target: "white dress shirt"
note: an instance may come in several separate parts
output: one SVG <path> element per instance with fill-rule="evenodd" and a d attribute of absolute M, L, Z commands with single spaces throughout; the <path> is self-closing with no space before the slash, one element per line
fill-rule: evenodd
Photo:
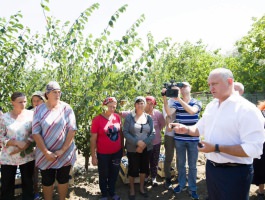
<path fill-rule="evenodd" d="M 214 152 L 210 153 L 206 153 L 206 158 L 217 163 L 233 163 L 250 164 L 253 162 L 253 158 L 259 158 L 263 151 L 263 144 L 265 139 L 264 124 L 265 120 L 260 111 L 256 106 L 244 98 L 238 95 L 233 94 L 227 99 L 219 105 L 219 100 L 215 99 L 207 105 L 202 117 L 196 125 L 198 129 L 201 136 L 203 136 L 205 141 L 213 144 L 226 145 L 241 145 L 245 153 L 250 157 L 238 157 L 223 153 L 216 153 Z"/>

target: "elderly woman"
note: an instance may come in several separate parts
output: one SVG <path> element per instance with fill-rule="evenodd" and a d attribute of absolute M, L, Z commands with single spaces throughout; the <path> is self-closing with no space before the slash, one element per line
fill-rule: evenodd
<path fill-rule="evenodd" d="M 115 185 L 118 175 L 120 167 L 120 163 L 123 152 L 123 137 L 121 129 L 121 122 L 120 118 L 118 114 L 114 113 L 117 105 L 117 100 L 113 97 L 108 97 L 104 100 L 103 105 L 107 107 L 106 111 L 101 114 L 97 116 L 92 120 L 90 145 L 92 160 L 92 165 L 98 165 L 99 179 L 99 184 L 102 195 L 101 200 L 107 200 L 109 194 L 112 200 L 117 200 L 121 199 L 115 192 Z"/>
<path fill-rule="evenodd" d="M 156 104 L 156 100 L 155 97 L 151 96 L 146 96 L 146 103 L 145 112 L 151 116 L 153 120 L 155 131 L 155 137 L 152 143 L 153 145 L 153 149 L 151 150 L 150 161 L 150 172 L 153 186 L 157 186 L 158 184 L 156 180 L 158 166 L 159 158 L 161 143 L 161 130 L 164 128 L 165 124 L 165 120 L 163 115 L 159 110 L 155 109 Z"/>
<path fill-rule="evenodd" d="M 145 177 L 149 172 L 149 163 L 150 153 L 153 147 L 152 142 L 155 135 L 155 131 L 153 121 L 150 115 L 146 114 L 144 111 L 146 104 L 146 100 L 143 96 L 139 96 L 135 98 L 134 107 L 135 105 L 135 111 L 126 116 L 123 128 L 124 137 L 126 138 L 126 145 L 128 161 L 128 171 L 130 191 L 129 192 L 129 199 L 131 200 L 135 199 L 135 195 L 134 178 L 140 176 L 140 194 L 147 199 L 148 195 L 144 188 L 144 183 Z"/>
<path fill-rule="evenodd" d="M 47 101 L 36 108 L 34 114 L 32 131 L 34 139 L 37 145 L 36 152 L 36 165 L 41 171 L 43 191 L 45 200 L 52 200 L 55 179 L 55 177 L 58 183 L 58 192 L 61 200 L 65 199 L 68 191 L 69 173 L 71 168 L 76 160 L 76 156 L 74 140 L 74 136 L 77 129 L 75 117 L 73 110 L 67 103 L 60 101 L 61 89 L 58 83 L 54 81 L 47 83 L 45 95 Z"/>
<path fill-rule="evenodd" d="M 22 200 L 34 200 L 33 187 L 33 178 L 32 180 L 34 169 L 34 152 L 29 147 L 33 140 L 31 137 L 31 132 L 33 116 L 33 112 L 25 109 L 26 104 L 27 102 L 25 94 L 20 92 L 14 92 L 11 97 L 11 101 L 13 108 L 10 112 L 3 114 L 0 119 L 0 141 L 2 148 L 0 159 L 1 169 L 1 200 L 10 200 L 14 199 L 15 181 L 15 177 L 18 165 L 21 173 L 22 187 Z"/>
<path fill-rule="evenodd" d="M 259 187 L 258 190 L 257 200 L 261 200 L 265 199 L 264 191 L 265 177 L 265 169 L 264 171 L 265 165 L 265 142 L 263 145 L 263 154 L 262 154 L 260 159 L 254 159 L 253 162 L 254 174 L 252 182 L 252 184 L 254 184 Z M 262 101 L 258 103 L 258 107 L 261 111 L 264 117 L 265 117 L 265 101 Z M 264 126 L 265 128 L 265 123 Z"/>

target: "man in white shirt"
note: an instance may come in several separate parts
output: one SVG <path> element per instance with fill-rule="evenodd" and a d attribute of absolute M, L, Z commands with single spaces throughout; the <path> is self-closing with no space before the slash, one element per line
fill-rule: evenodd
<path fill-rule="evenodd" d="M 234 93 L 234 86 L 233 75 L 230 70 L 223 68 L 217 68 L 210 72 L 208 79 L 208 84 L 212 94 L 215 99 L 208 104 L 202 117 L 196 125 L 192 126 L 186 126 L 181 124 L 175 123 L 170 124 L 177 133 L 186 133 L 193 136 L 200 135 L 204 136 L 204 141 L 201 142 L 203 146 L 198 150 L 206 153 L 207 162 L 206 165 L 206 180 L 209 198 L 211 200 L 245 200 L 249 199 L 249 190 L 253 175 L 253 165 L 252 167 L 253 158 L 259 158 L 262 153 L 263 145 L 265 139 L 264 128 L 264 119 L 261 113 L 256 106 L 244 98 Z"/>

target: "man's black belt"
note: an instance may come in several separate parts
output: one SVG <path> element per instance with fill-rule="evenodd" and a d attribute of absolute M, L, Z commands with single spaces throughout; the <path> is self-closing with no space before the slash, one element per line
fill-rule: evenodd
<path fill-rule="evenodd" d="M 234 167 L 243 166 L 247 166 L 248 164 L 233 163 L 217 163 L 210 160 L 208 161 L 215 167 Z"/>

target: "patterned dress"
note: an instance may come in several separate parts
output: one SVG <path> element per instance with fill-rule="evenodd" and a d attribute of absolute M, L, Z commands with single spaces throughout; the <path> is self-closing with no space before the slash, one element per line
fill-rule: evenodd
<path fill-rule="evenodd" d="M 21 165 L 29 162 L 34 160 L 35 155 L 34 152 L 29 153 L 22 157 L 20 153 L 18 153 L 11 155 L 9 154 L 14 150 L 13 146 L 4 147 L 4 142 L 8 140 L 16 140 L 21 141 L 26 140 L 31 137 L 31 132 L 33 116 L 33 112 L 27 110 L 23 116 L 20 120 L 15 120 L 17 119 L 12 118 L 9 112 L 4 114 L 0 117 L 0 143 L 2 147 L 1 153 L 0 156 L 0 164 L 5 165 Z"/>
<path fill-rule="evenodd" d="M 32 131 L 33 134 L 39 134 L 42 136 L 45 145 L 49 151 L 54 152 L 61 149 L 66 139 L 67 135 L 70 130 L 77 130 L 75 116 L 73 111 L 69 104 L 64 102 L 60 102 L 60 106 L 54 110 L 49 110 L 45 103 L 37 107 L 34 113 Z M 73 141 L 69 148 L 65 151 L 63 155 L 59 157 L 53 162 L 47 160 L 41 150 L 37 146 L 36 151 L 36 166 L 42 170 L 53 168 L 54 169 L 58 169 L 64 166 L 73 165 L 76 160 L 75 144 Z"/>

